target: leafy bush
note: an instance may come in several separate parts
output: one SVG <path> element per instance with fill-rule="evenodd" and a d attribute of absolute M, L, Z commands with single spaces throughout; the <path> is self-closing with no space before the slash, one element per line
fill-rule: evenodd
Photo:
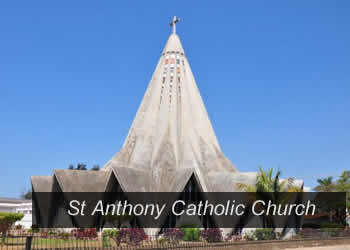
<path fill-rule="evenodd" d="M 255 238 L 258 240 L 272 240 L 276 238 L 275 234 L 272 228 L 265 228 L 263 229 L 256 229 L 254 233 Z"/>
<path fill-rule="evenodd" d="M 73 229 L 71 232 L 72 236 L 77 239 L 96 239 L 98 236 L 95 228 L 92 228 L 88 229 Z"/>
<path fill-rule="evenodd" d="M 55 236 L 56 234 L 56 232 L 54 231 L 49 231 L 48 234 L 50 236 Z"/>
<path fill-rule="evenodd" d="M 107 229 L 109 230 L 104 230 L 103 232 L 103 236 L 109 237 L 110 238 L 114 238 L 118 237 L 120 231 L 116 229 Z"/>
<path fill-rule="evenodd" d="M 139 228 L 124 228 L 126 229 L 121 229 L 117 237 L 119 240 L 119 242 L 123 242 L 132 245 L 137 245 L 141 243 L 142 241 L 147 239 L 147 235 L 145 233 L 143 229 Z"/>
<path fill-rule="evenodd" d="M 250 232 L 246 234 L 245 233 L 244 238 L 248 241 L 252 241 L 256 240 L 255 232 Z"/>
<path fill-rule="evenodd" d="M 210 228 L 212 229 L 207 229 L 200 231 L 200 236 L 205 240 L 208 242 L 221 242 L 223 239 L 222 235 L 222 231 L 220 229 L 216 228 Z"/>
<path fill-rule="evenodd" d="M 118 246 L 120 245 L 119 233 L 120 231 L 116 229 L 108 229 L 103 231 L 103 246 L 106 247 L 110 247 L 112 246 L 110 240 L 111 239 L 115 241 Z"/>
<path fill-rule="evenodd" d="M 105 236 L 102 237 L 103 248 L 110 248 L 112 247 L 111 240 L 109 237 Z"/>
<path fill-rule="evenodd" d="M 321 224 L 321 228 L 343 228 L 345 227 L 341 224 L 328 222 L 329 223 L 323 223 Z"/>
<path fill-rule="evenodd" d="M 175 242 L 183 239 L 184 237 L 184 231 L 180 229 L 176 228 L 170 228 L 165 230 L 164 235 L 165 239 L 168 239 L 170 241 Z"/>
<path fill-rule="evenodd" d="M 200 229 L 196 228 L 183 228 L 184 236 L 184 241 L 198 241 L 200 236 Z"/>
<path fill-rule="evenodd" d="M 31 227 L 31 230 L 29 230 L 33 233 L 37 233 L 41 230 L 40 229 L 39 225 L 35 224 L 34 223 Z"/>

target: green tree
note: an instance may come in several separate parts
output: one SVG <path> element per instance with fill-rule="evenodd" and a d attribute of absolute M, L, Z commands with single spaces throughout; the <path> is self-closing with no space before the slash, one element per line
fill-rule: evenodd
<path fill-rule="evenodd" d="M 343 171 L 343 172 L 338 179 L 335 185 L 335 187 L 336 191 L 341 192 L 350 192 L 350 171 Z"/>
<path fill-rule="evenodd" d="M 5 241 L 5 237 L 7 232 L 15 223 L 16 222 L 21 220 L 24 216 L 24 214 L 18 213 L 12 213 L 4 212 L 0 212 L 0 230 L 2 234 L 2 243 L 6 242 Z"/>
<path fill-rule="evenodd" d="M 346 194 L 346 202 L 344 210 L 349 207 L 350 201 L 349 203 L 350 183 L 350 171 L 343 171 L 342 173 L 336 181 L 333 181 L 333 177 L 332 176 L 320 179 L 317 180 L 318 184 L 314 189 L 315 191 L 322 192 L 345 192 Z M 340 211 L 343 209 L 338 209 L 336 210 L 326 210 L 326 211 L 329 215 L 329 219 L 332 223 L 333 219 L 333 218 L 335 214 L 335 218 L 340 217 L 339 219 L 344 222 L 346 215 L 346 211 Z M 343 207 L 342 205 L 338 207 Z"/>
<path fill-rule="evenodd" d="M 291 197 L 284 195 L 280 195 L 281 192 L 302 192 L 301 188 L 294 186 L 294 179 L 290 178 L 286 180 L 281 180 L 280 178 L 282 173 L 279 169 L 274 175 L 272 167 L 267 171 L 266 171 L 260 167 L 256 179 L 255 184 L 249 185 L 241 183 L 237 184 L 239 189 L 246 192 L 250 192 L 251 198 L 251 202 L 254 202 L 256 200 L 261 200 L 265 201 L 266 206 L 262 205 L 257 210 L 265 210 L 266 212 L 268 201 L 271 201 L 276 204 L 288 202 Z M 270 227 L 274 228 L 274 222 L 272 216 L 267 216 L 263 215 L 263 227 Z"/>
<path fill-rule="evenodd" d="M 331 192 L 335 191 L 335 183 L 333 183 L 333 177 L 330 177 L 332 176 L 321 179 L 317 179 L 318 184 L 314 189 L 315 191 L 322 192 Z"/>
<path fill-rule="evenodd" d="M 32 190 L 31 189 L 27 190 L 27 191 L 22 193 L 20 197 L 23 199 L 30 200 L 32 199 Z"/>
<path fill-rule="evenodd" d="M 267 171 L 266 171 L 260 167 L 259 166 L 259 171 L 257 175 L 255 184 L 251 185 L 240 183 L 237 184 L 238 188 L 243 191 L 248 192 L 256 192 L 260 193 L 269 192 L 283 192 L 288 191 L 293 188 L 297 188 L 292 184 L 294 183 L 294 179 L 290 178 L 282 181 L 280 178 L 281 174 L 281 172 L 279 169 L 274 175 L 273 173 L 273 169 L 271 168 Z"/>
<path fill-rule="evenodd" d="M 87 170 L 87 165 L 82 163 L 78 163 L 76 169 L 77 170 Z"/>
<path fill-rule="evenodd" d="M 87 165 L 83 163 L 78 163 L 76 167 L 75 168 L 73 164 L 70 164 L 68 168 L 70 170 L 87 170 Z"/>
<path fill-rule="evenodd" d="M 347 210 L 348 209 L 350 208 L 350 171 L 343 171 L 341 175 L 339 177 L 335 185 L 335 191 L 340 192 L 345 192 L 346 194 L 346 202 L 345 206 Z M 337 215 L 342 215 L 339 217 L 344 217 L 343 220 L 346 220 L 346 211 L 338 211 Z M 342 207 L 341 205 L 340 207 Z"/>
<path fill-rule="evenodd" d="M 68 169 L 71 170 L 87 170 L 87 165 L 83 163 L 78 163 L 76 167 L 72 164 L 69 165 Z M 94 171 L 98 171 L 100 170 L 100 166 L 97 164 L 95 164 L 90 170 Z"/>
<path fill-rule="evenodd" d="M 99 171 L 100 170 L 100 166 L 98 164 L 94 165 L 91 169 L 91 171 Z"/>

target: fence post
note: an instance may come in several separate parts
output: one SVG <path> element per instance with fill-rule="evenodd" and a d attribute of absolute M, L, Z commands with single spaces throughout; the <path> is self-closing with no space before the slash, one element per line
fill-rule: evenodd
<path fill-rule="evenodd" d="M 31 250 L 32 240 L 33 237 L 31 236 L 27 236 L 26 239 L 26 243 L 25 250 Z"/>

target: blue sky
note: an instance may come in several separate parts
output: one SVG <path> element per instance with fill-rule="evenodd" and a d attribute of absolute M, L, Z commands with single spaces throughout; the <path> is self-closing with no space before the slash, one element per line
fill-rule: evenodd
<path fill-rule="evenodd" d="M 317 177 L 336 176 L 350 167 L 350 28 L 350 1 L 345 1 L 108 1 L 0 1 L 0 196 L 18 196 L 22 190 L 30 187 L 30 175 L 51 175 L 54 168 L 67 168 L 70 163 L 103 164 L 119 151 L 170 32 L 168 24 L 174 14 L 182 19 L 177 28 L 222 149 L 240 171 L 256 171 L 258 166 L 280 168 L 284 177 L 294 176 L 305 180 L 306 186 L 315 186 Z"/>

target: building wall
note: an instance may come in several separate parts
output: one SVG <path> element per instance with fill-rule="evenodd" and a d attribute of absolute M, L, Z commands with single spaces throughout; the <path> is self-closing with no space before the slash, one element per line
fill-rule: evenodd
<path fill-rule="evenodd" d="M 16 225 L 22 225 L 25 229 L 29 229 L 32 225 L 32 202 L 27 200 L 24 200 L 0 198 L 0 212 L 22 213 L 24 214 L 24 216 L 22 220 L 17 222 Z"/>

